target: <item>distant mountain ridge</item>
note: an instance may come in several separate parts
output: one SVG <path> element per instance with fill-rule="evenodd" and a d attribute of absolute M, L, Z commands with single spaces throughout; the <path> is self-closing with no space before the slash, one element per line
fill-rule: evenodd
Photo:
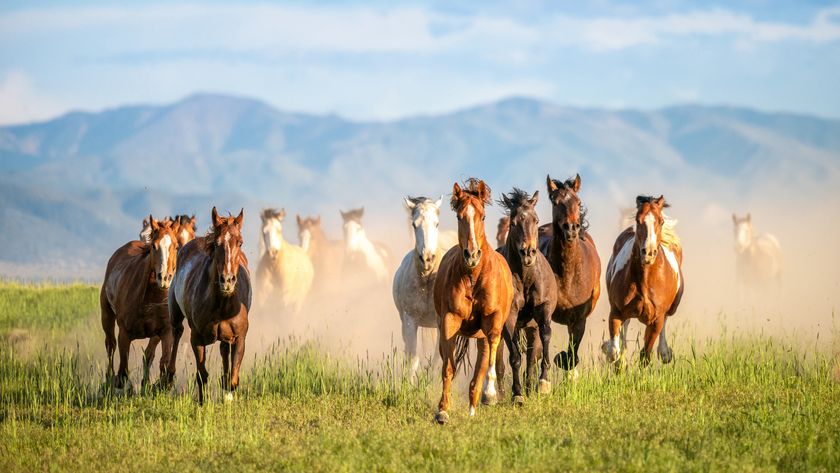
<path fill-rule="evenodd" d="M 0 234 L 17 243 L 0 247 L 0 261 L 44 263 L 56 259 L 105 260 L 109 249 L 126 239 L 126 226 L 135 226 L 147 212 L 199 211 L 214 201 L 234 207 L 274 204 L 317 213 L 359 205 L 397 215 L 396 201 L 403 193 L 445 193 L 454 179 L 477 174 L 500 186 L 540 184 L 546 172 L 560 174 L 582 172 L 588 189 L 612 189 L 612 195 L 597 194 L 592 199 L 617 200 L 616 194 L 633 193 L 625 187 L 628 180 L 644 183 L 680 182 L 683 187 L 701 188 L 702 182 L 737 183 L 740 192 L 765 191 L 768 182 L 799 182 L 817 185 L 840 182 L 840 120 L 781 113 L 765 113 L 736 107 L 680 106 L 651 111 L 583 109 L 518 97 L 438 115 L 420 116 L 385 122 L 355 122 L 338 117 L 283 112 L 257 100 L 222 95 L 198 94 L 165 106 L 132 105 L 95 113 L 75 112 L 41 123 L 0 127 Z M 78 223 L 87 218 L 92 225 Z"/>

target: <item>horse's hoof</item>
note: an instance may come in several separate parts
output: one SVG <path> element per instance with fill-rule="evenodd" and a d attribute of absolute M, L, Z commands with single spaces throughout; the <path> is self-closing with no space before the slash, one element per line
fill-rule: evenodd
<path fill-rule="evenodd" d="M 576 381 L 580 378 L 580 374 L 578 369 L 576 367 L 566 371 L 565 376 L 568 381 Z"/>
<path fill-rule="evenodd" d="M 521 406 L 524 404 L 525 400 L 524 396 L 520 395 L 514 395 L 512 401 L 514 406 Z"/>
<path fill-rule="evenodd" d="M 539 383 L 539 394 L 543 395 L 548 394 L 552 391 L 551 390 L 552 386 L 550 381 L 546 380 L 540 380 Z"/>
<path fill-rule="evenodd" d="M 235 397 L 233 392 L 229 391 L 224 394 L 224 402 L 227 403 L 231 403 L 234 401 Z"/>
<path fill-rule="evenodd" d="M 481 400 L 482 404 L 489 406 L 492 406 L 497 404 L 497 395 L 495 394 L 488 394 L 484 393 L 486 394 L 482 394 L 482 398 Z"/>
<path fill-rule="evenodd" d="M 437 413 L 435 417 L 435 421 L 440 425 L 445 425 L 449 420 L 449 416 L 447 412 L 442 410 Z"/>
<path fill-rule="evenodd" d="M 668 348 L 667 350 L 659 351 L 658 354 L 660 359 L 663 364 L 668 364 L 672 362 L 673 360 L 673 353 L 672 349 Z"/>

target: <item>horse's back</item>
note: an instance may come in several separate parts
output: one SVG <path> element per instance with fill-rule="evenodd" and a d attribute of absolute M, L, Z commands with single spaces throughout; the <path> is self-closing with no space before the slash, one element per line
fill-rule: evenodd
<path fill-rule="evenodd" d="M 127 242 L 113 253 L 108 262 L 101 292 L 118 315 L 122 313 L 126 306 L 141 302 L 137 298 L 141 297 L 147 280 L 146 267 L 148 263 L 145 258 L 149 251 L 145 243 L 136 240 Z"/>

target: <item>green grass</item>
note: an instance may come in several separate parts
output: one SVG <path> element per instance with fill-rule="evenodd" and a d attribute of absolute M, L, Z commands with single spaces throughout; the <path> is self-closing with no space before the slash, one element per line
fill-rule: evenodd
<path fill-rule="evenodd" d="M 0 335 L 4 335 L 15 329 L 24 330 L 65 330 L 75 325 L 98 310 L 99 296 L 99 287 L 81 284 L 62 285 L 42 284 L 24 284 L 12 282 L 0 282 Z"/>
<path fill-rule="evenodd" d="M 764 338 L 729 338 L 713 341 L 699 349 L 689 345 L 675 347 L 679 358 L 670 366 L 632 367 L 617 375 L 598 365 L 584 370 L 580 379 L 572 384 L 556 377 L 551 395 L 530 398 L 521 409 L 507 403 L 480 408 L 475 418 L 467 418 L 465 387 L 457 385 L 451 423 L 443 428 L 431 422 L 440 388 L 436 373 L 411 384 L 400 375 L 402 368 L 394 352 L 376 360 L 351 361 L 327 355 L 314 344 L 284 343 L 250 361 L 236 402 L 222 404 L 217 384 L 211 385 L 212 402 L 197 407 L 188 381 L 177 393 L 112 397 L 103 394 L 101 334 L 95 332 L 68 346 L 44 343 L 28 353 L 20 353 L 10 341 L 0 342 L 0 471 L 25 471 L 206 470 L 401 471 L 407 469 L 441 471 L 543 471 L 547 470 L 714 471 L 840 471 L 840 390 L 836 363 L 828 353 L 795 349 L 779 340 Z M 55 312 L 47 323 L 33 322 L 33 338 L 61 326 L 69 333 L 88 333 L 96 310 L 89 303 L 87 315 L 55 302 L 40 305 Z M 65 295 L 66 287 L 20 287 L 17 292 L 2 292 L 4 296 L 75 300 Z M 4 325 L 20 326 L 14 314 L 0 313 Z M 19 307 L 20 302 L 3 300 L 0 308 Z M 218 366 L 211 368 L 211 379 L 218 380 Z"/>

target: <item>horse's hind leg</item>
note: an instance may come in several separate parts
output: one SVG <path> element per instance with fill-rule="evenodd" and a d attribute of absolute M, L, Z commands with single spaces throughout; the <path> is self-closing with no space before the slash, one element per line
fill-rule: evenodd
<path fill-rule="evenodd" d="M 439 350 L 442 361 L 441 375 L 442 379 L 442 392 L 438 407 L 438 411 L 435 416 L 435 420 L 440 424 L 445 424 L 449 419 L 448 411 L 451 400 L 451 386 L 455 371 L 455 359 L 456 335 L 460 327 L 460 323 L 456 317 L 449 312 L 443 316 L 439 326 Z"/>
<path fill-rule="evenodd" d="M 197 343 L 193 335 L 191 342 L 192 348 L 196 362 L 197 371 L 196 382 L 198 393 L 198 401 L 201 406 L 204 401 L 204 389 L 208 379 L 208 373 L 205 366 L 206 358 L 206 347 Z"/>
<path fill-rule="evenodd" d="M 487 380 L 483 394 L 483 400 L 485 404 L 495 404 L 497 399 L 498 394 L 496 389 L 497 373 L 497 369 L 496 365 L 497 361 L 498 348 L 501 340 L 501 333 L 504 323 L 505 317 L 498 313 L 494 313 L 487 317 L 482 322 L 482 330 L 486 337 L 489 348 L 489 362 L 483 363 L 484 369 L 487 370 Z M 497 322 L 499 326 L 494 326 Z M 486 369 L 489 365 L 489 370 Z"/>
<path fill-rule="evenodd" d="M 122 391 L 130 391 L 131 387 L 128 377 L 128 365 L 131 340 L 123 328 L 120 328 L 118 339 L 118 345 L 120 360 L 115 385 L 116 389 Z"/>
<path fill-rule="evenodd" d="M 665 316 L 662 325 L 661 331 L 659 335 L 659 339 L 657 349 L 657 353 L 662 363 L 666 364 L 670 363 L 673 359 L 673 352 L 667 342 L 666 335 L 667 316 Z"/>
<path fill-rule="evenodd" d="M 150 338 L 146 348 L 144 351 L 144 365 L 143 378 L 140 386 L 145 387 L 149 384 L 150 378 L 150 373 L 151 365 L 155 357 L 155 352 L 157 347 L 161 340 L 160 337 L 155 336 Z M 164 358 L 163 354 L 161 359 L 163 360 Z"/>
<path fill-rule="evenodd" d="M 108 301 L 103 288 L 100 292 L 101 323 L 105 334 L 105 345 L 108 361 L 108 366 L 106 370 L 106 377 L 109 381 L 113 381 L 114 375 L 113 359 L 117 344 L 115 333 L 115 328 L 116 316 L 111 307 Z"/>
<path fill-rule="evenodd" d="M 402 336 L 405 347 L 405 352 L 409 360 L 410 366 L 410 372 L 412 379 L 416 376 L 416 373 L 419 366 L 419 359 L 417 347 L 418 327 L 415 321 L 410 315 L 403 313 L 402 316 Z"/>
<path fill-rule="evenodd" d="M 233 353 L 232 360 L 231 359 L 232 368 L 229 385 L 229 391 L 225 396 L 225 400 L 229 401 L 233 400 L 233 393 L 238 388 L 239 382 L 239 373 L 242 361 L 244 359 L 245 349 L 245 337 L 244 335 L 236 339 L 238 340 L 232 346 Z"/>
<path fill-rule="evenodd" d="M 167 386 L 171 384 L 174 379 L 178 351 L 181 337 L 184 331 L 184 316 L 173 294 L 168 301 L 169 315 L 172 333 L 172 345 L 169 355 L 166 360 L 165 371 L 164 370 L 163 358 L 161 361 L 161 379 Z"/>
<path fill-rule="evenodd" d="M 551 382 L 548 380 L 551 367 L 551 359 L 549 354 L 550 344 L 552 333 L 551 323 L 552 321 L 551 317 L 553 310 L 547 303 L 543 308 L 542 313 L 542 317 L 537 319 L 538 337 L 534 337 L 533 351 L 537 354 L 541 354 L 541 369 L 539 381 L 539 394 L 548 394 L 551 390 Z"/>
<path fill-rule="evenodd" d="M 487 373 L 490 360 L 487 338 L 479 338 L 477 341 L 477 357 L 473 377 L 470 383 L 469 392 L 470 402 L 469 415 L 474 416 L 476 412 L 476 408 L 482 395 L 482 381 Z M 492 398 L 490 395 L 491 381 L 488 379 L 483 395 L 485 403 L 495 402 L 495 386 L 492 386 Z M 489 368 L 495 372 L 495 365 Z"/>
<path fill-rule="evenodd" d="M 561 368 L 567 371 L 567 375 L 577 379 L 579 375 L 576 367 L 579 362 L 579 356 L 578 351 L 585 332 L 586 322 L 585 316 L 581 316 L 578 320 L 568 326 L 569 336 L 569 343 L 567 351 L 561 352 L 555 357 L 555 363 Z"/>
<path fill-rule="evenodd" d="M 525 401 L 522 395 L 521 374 L 522 348 L 521 343 L 520 330 L 516 328 L 516 316 L 511 316 L 506 322 L 502 332 L 503 338 L 509 350 L 509 362 L 511 367 L 512 381 L 512 399 L 514 404 L 520 404 Z M 526 378 L 526 386 L 528 382 Z"/>

